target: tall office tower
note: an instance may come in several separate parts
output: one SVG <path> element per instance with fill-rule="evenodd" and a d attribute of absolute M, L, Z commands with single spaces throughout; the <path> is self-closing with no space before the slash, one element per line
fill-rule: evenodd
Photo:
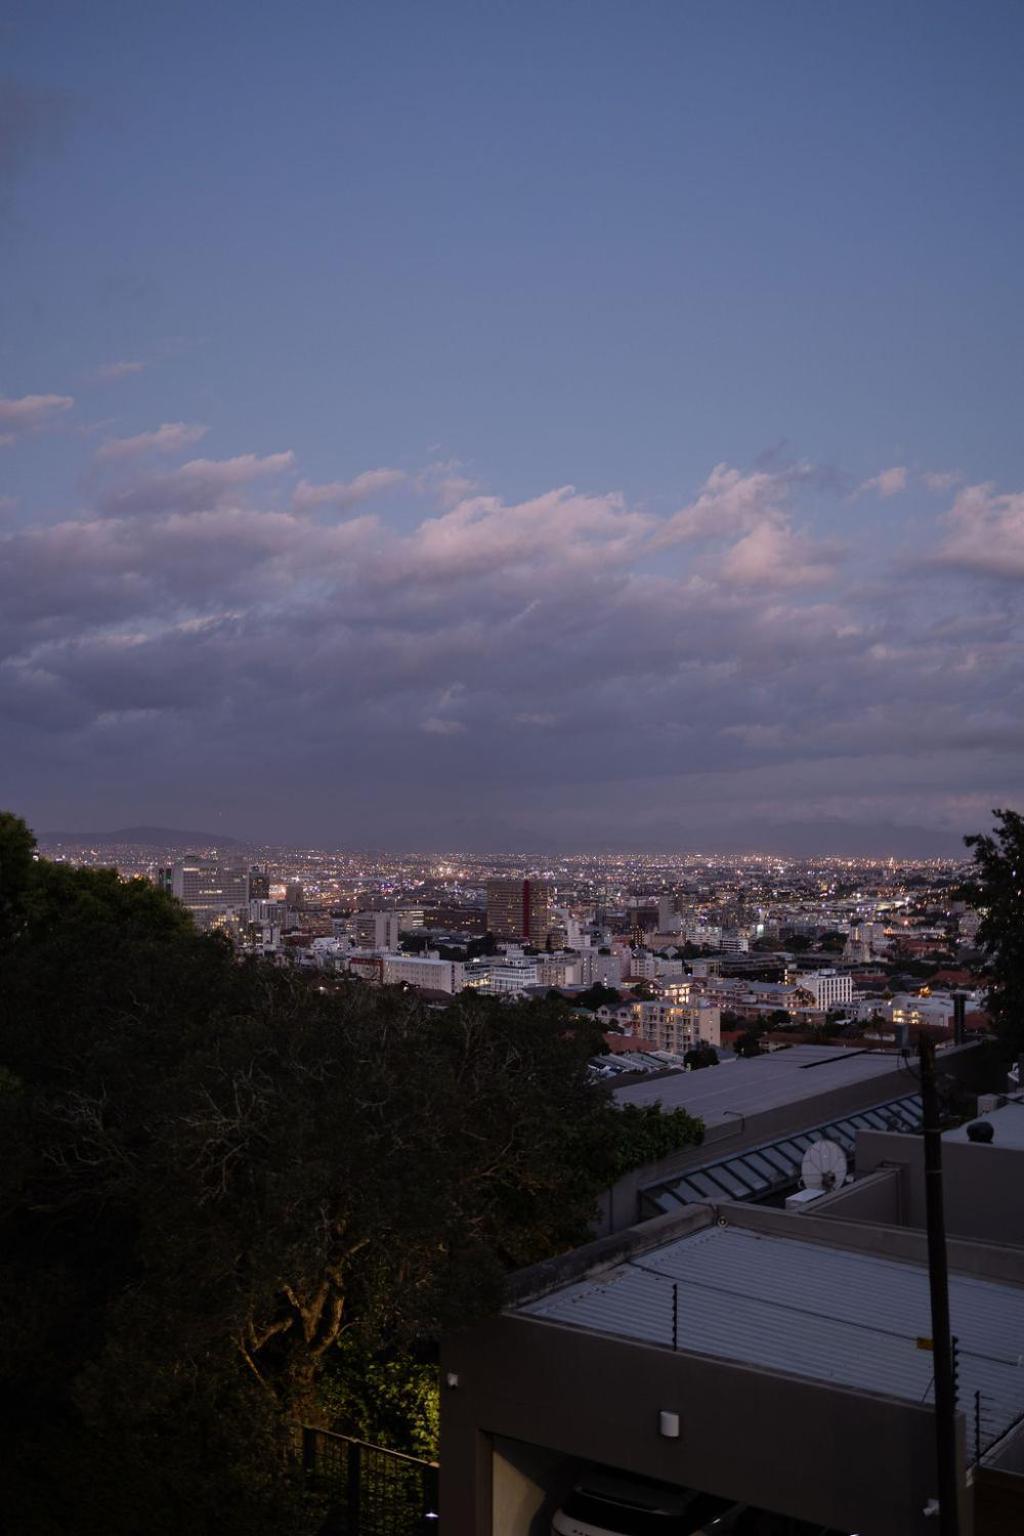
<path fill-rule="evenodd" d="M 358 947 L 397 953 L 399 947 L 400 925 L 400 914 L 394 910 L 369 910 L 357 912 L 355 919 L 355 936 Z"/>
<path fill-rule="evenodd" d="M 487 881 L 487 928 L 497 938 L 519 938 L 539 947 L 544 947 L 552 927 L 551 910 L 551 887 L 549 882 L 529 879 L 523 880 L 492 879 Z"/>
<path fill-rule="evenodd" d="M 677 911 L 676 896 L 675 890 L 669 890 L 659 893 L 658 900 L 658 932 L 665 932 L 677 931 L 681 925 Z"/>
<path fill-rule="evenodd" d="M 252 866 L 249 875 L 249 888 L 250 900 L 269 900 L 270 892 L 270 878 L 267 870 L 262 870 L 257 866 Z"/>
<path fill-rule="evenodd" d="M 227 864 L 215 859 L 188 855 L 174 864 L 171 875 L 172 894 L 192 911 L 197 926 L 204 927 L 229 914 L 249 907 L 249 868 L 243 863 Z"/>
<path fill-rule="evenodd" d="M 285 901 L 287 906 L 297 911 L 304 910 L 305 903 L 304 887 L 301 882 L 287 882 L 285 888 Z"/>

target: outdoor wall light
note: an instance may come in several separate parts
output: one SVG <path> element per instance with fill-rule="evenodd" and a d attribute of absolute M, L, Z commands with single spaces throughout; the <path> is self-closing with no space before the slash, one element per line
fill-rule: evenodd
<path fill-rule="evenodd" d="M 457 1388 L 459 1385 L 459 1375 L 455 1372 L 446 1372 L 446 1385 L 450 1388 Z"/>
<path fill-rule="evenodd" d="M 662 1437 L 675 1439 L 680 1437 L 680 1422 L 678 1413 L 662 1410 L 659 1414 L 659 1432 Z"/>

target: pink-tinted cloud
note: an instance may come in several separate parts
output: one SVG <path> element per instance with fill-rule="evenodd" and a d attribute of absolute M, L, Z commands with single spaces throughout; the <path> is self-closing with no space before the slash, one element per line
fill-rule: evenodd
<path fill-rule="evenodd" d="M 701 539 L 725 538 L 749 530 L 765 518 L 781 516 L 789 498 L 791 479 L 789 472 L 757 470 L 749 473 L 720 462 L 711 472 L 695 499 L 678 511 L 663 524 L 654 541 L 658 547 Z"/>
<path fill-rule="evenodd" d="M 922 477 L 924 483 L 929 490 L 936 493 L 943 493 L 962 483 L 964 476 L 960 470 L 939 472 L 927 472 Z"/>
<path fill-rule="evenodd" d="M 794 532 L 788 525 L 766 520 L 754 528 L 728 551 L 720 566 L 719 578 L 728 584 L 771 590 L 819 585 L 834 579 L 840 554 L 833 545 L 822 544 Z"/>
<path fill-rule="evenodd" d="M 299 512 L 306 512 L 323 506 L 343 510 L 403 483 L 407 477 L 402 470 L 387 468 L 379 468 L 358 474 L 352 481 L 315 484 L 303 479 L 299 483 L 293 495 L 293 508 Z"/>
<path fill-rule="evenodd" d="M 864 481 L 858 488 L 858 494 L 872 492 L 885 499 L 906 491 L 908 487 L 909 471 L 905 466 L 894 466 L 883 470 L 879 474 Z"/>
<path fill-rule="evenodd" d="M 654 521 L 649 515 L 630 509 L 621 494 L 587 495 L 569 485 L 524 502 L 508 504 L 495 497 L 478 496 L 462 501 L 441 516 L 423 521 L 405 547 L 411 569 L 462 577 L 478 572 L 541 563 L 557 548 L 560 564 L 581 566 L 604 565 L 618 557 L 624 564 L 638 553 Z"/>
<path fill-rule="evenodd" d="M 937 554 L 938 563 L 985 575 L 1018 579 L 1024 578 L 1024 492 L 999 493 L 991 483 L 967 487 L 960 492 L 945 519 L 947 532 Z"/>
<path fill-rule="evenodd" d="M 195 459 L 187 462 L 175 470 L 165 474 L 148 476 L 131 485 L 104 496 L 100 502 L 103 510 L 116 516 L 150 513 L 199 511 L 218 505 L 226 498 L 252 482 L 281 474 L 294 466 L 294 453 L 290 451 L 263 456 L 247 454 L 224 460 Z"/>
<path fill-rule="evenodd" d="M 93 372 L 92 379 L 97 382 L 115 382 L 126 377 L 136 375 L 144 371 L 146 365 L 142 361 L 122 360 L 101 365 Z"/>
<path fill-rule="evenodd" d="M 0 427 L 11 429 L 11 433 L 40 430 L 50 425 L 74 405 L 74 397 L 52 394 L 40 395 L 28 395 L 18 398 L 0 398 Z"/>
<path fill-rule="evenodd" d="M 204 425 L 179 422 L 161 424 L 157 429 L 127 437 L 107 439 L 96 452 L 96 460 L 105 461 L 125 460 L 150 453 L 161 453 L 174 454 L 200 441 L 210 429 Z"/>

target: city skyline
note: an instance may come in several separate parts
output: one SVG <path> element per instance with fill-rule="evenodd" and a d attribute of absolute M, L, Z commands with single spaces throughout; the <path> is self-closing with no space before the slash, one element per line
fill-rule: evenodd
<path fill-rule="evenodd" d="M 463 7 L 268 7 L 258 21 L 239 5 L 161 13 L 110 3 L 88 13 L 62 2 L 8 27 L 10 85 L 0 114 L 5 342 L 0 358 L 0 718 L 3 800 L 44 833 L 156 823 L 281 844 L 491 850 L 655 849 L 955 857 L 995 807 L 1024 801 L 1021 586 L 1024 575 L 1024 456 L 1017 421 L 1020 386 L 1019 7 L 718 6 Z"/>

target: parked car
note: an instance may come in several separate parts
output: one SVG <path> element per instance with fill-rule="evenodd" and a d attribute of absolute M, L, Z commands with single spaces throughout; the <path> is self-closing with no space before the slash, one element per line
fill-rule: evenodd
<path fill-rule="evenodd" d="M 582 1477 L 552 1517 L 552 1536 L 706 1536 L 728 1536 L 745 1507 L 727 1500 L 693 1490 L 674 1488 L 653 1481 L 596 1472 Z"/>

